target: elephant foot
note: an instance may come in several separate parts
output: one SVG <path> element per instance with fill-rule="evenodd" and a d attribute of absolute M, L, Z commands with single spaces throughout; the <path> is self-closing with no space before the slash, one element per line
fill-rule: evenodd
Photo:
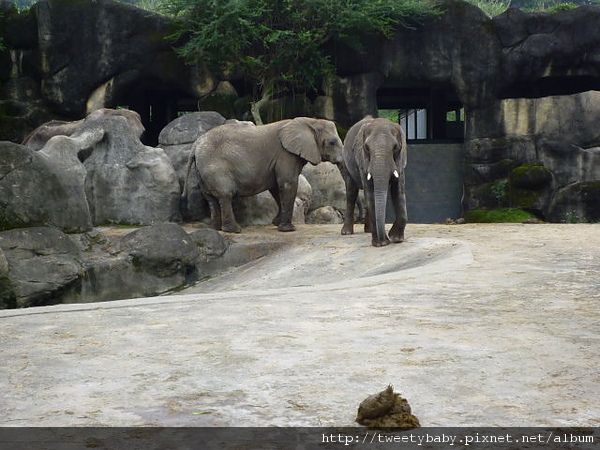
<path fill-rule="evenodd" d="M 389 236 L 391 240 L 391 242 L 396 243 L 400 243 L 404 241 L 404 227 L 396 226 L 395 223 L 389 233 Z"/>
<path fill-rule="evenodd" d="M 286 223 L 282 223 L 278 225 L 278 231 L 283 232 L 291 232 L 296 231 L 296 227 L 290 223 L 284 224 Z"/>
<path fill-rule="evenodd" d="M 390 244 L 390 240 L 386 238 L 387 239 L 382 240 L 378 240 L 375 238 L 373 238 L 372 241 L 372 246 L 377 247 L 381 247 L 386 246 Z"/>
<path fill-rule="evenodd" d="M 241 226 L 240 228 L 239 224 L 236 223 L 234 224 L 224 224 L 222 227 L 222 231 L 229 233 L 241 233 Z"/>
<path fill-rule="evenodd" d="M 354 234 L 353 226 L 351 225 L 345 225 L 342 227 L 341 234 L 344 235 L 350 235 Z"/>

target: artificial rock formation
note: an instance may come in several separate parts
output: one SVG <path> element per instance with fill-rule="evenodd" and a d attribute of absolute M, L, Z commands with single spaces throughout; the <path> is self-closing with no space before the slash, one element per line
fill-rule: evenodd
<path fill-rule="evenodd" d="M 4 290 L 5 301 L 0 307 L 24 307 L 58 303 L 71 300 L 81 288 L 82 281 L 85 271 L 80 250 L 72 240 L 58 229 L 49 227 L 33 227 L 0 232 L 0 247 L 7 263 L 5 274 L 7 285 Z"/>
<path fill-rule="evenodd" d="M 469 120 L 486 126 L 473 126 L 470 138 L 466 144 L 467 152 L 464 180 L 466 189 L 465 210 L 490 209 L 496 207 L 513 207 L 532 211 L 545 220 L 556 222 L 576 222 L 587 221 L 596 222 L 600 220 L 600 134 L 597 125 L 600 121 L 600 94 L 597 90 L 568 96 L 555 96 L 536 99 L 514 99 L 499 101 L 489 107 L 474 112 Z"/>
<path fill-rule="evenodd" d="M 45 225 L 57 227 L 69 232 L 79 232 L 88 231 L 93 228 L 88 203 L 84 193 L 85 171 L 82 164 L 77 158 L 77 149 L 85 145 L 85 141 L 62 136 L 51 139 L 48 143 L 45 151 L 35 152 L 23 146 L 9 142 L 0 142 L 0 207 L 0 230 Z"/>
<path fill-rule="evenodd" d="M 348 48 L 339 42 L 326 45 L 338 73 L 309 96 L 297 94 L 296 99 L 277 98 L 262 114 L 268 119 L 281 119 L 283 115 L 312 115 L 336 121 L 344 129 L 368 114 L 376 114 L 379 108 L 405 108 L 397 102 L 416 97 L 431 103 L 431 117 L 445 118 L 444 102 L 452 101 L 465 108 L 465 175 L 464 209 L 497 207 L 505 204 L 529 208 L 546 220 L 563 221 L 568 213 L 584 220 L 599 220 L 595 202 L 599 177 L 585 167 L 593 163 L 598 142 L 564 134 L 551 139 L 546 136 L 546 117 L 568 124 L 572 117 L 580 117 L 579 100 L 562 102 L 560 110 L 550 108 L 542 112 L 538 98 L 563 96 L 600 89 L 600 8 L 592 5 L 554 13 L 526 13 L 513 8 L 491 19 L 474 5 L 458 0 L 440 0 L 439 7 L 444 12 L 410 28 L 400 28 L 391 39 L 364 38 L 364 52 Z M 30 130 L 52 118 L 77 121 L 96 109 L 126 105 L 140 114 L 145 129 L 144 143 L 157 146 L 159 132 L 183 110 L 218 109 L 220 102 L 214 99 L 225 94 L 228 99 L 221 113 L 227 119 L 244 119 L 248 112 L 246 80 L 237 79 L 235 74 L 222 75 L 208 74 L 202 66 L 189 67 L 179 61 L 165 38 L 170 29 L 169 19 L 109 0 L 42 0 L 27 13 L 18 14 L 3 2 L 2 32 L 6 49 L 0 55 L 0 138 L 20 142 Z M 545 167 L 553 180 L 537 186 L 533 196 L 516 185 L 505 191 L 520 195 L 502 198 L 502 186 L 512 179 L 508 172 L 489 179 L 485 171 L 497 172 L 509 153 L 511 170 L 524 166 Z M 526 109 L 529 124 L 537 122 L 535 133 L 512 125 L 520 122 Z M 589 120 L 572 127 L 587 137 L 595 128 Z M 444 127 L 434 123 L 431 139 L 445 139 Z M 585 112 L 594 115 L 600 105 L 586 101 Z M 562 108 L 572 103 L 571 113 Z M 189 210 L 183 215 L 192 218 L 194 213 Z"/>
<path fill-rule="evenodd" d="M 313 101 L 304 99 L 305 106 L 291 110 L 293 115 L 315 115 L 334 120 L 347 128 L 367 114 L 376 112 L 378 105 L 378 90 L 390 88 L 420 89 L 424 87 L 455 93 L 462 104 L 470 111 L 488 106 L 499 99 L 536 97 L 579 92 L 600 87 L 600 7 L 589 6 L 555 13 L 527 13 L 514 9 L 490 19 L 477 7 L 459 0 L 443 0 L 438 3 L 443 13 L 411 28 L 400 28 L 391 40 L 365 40 L 363 52 L 348 49 L 339 43 L 329 49 L 339 75 L 323 87 L 324 92 Z M 178 107 L 177 100 L 199 101 L 212 92 L 222 91 L 224 82 L 232 93 L 240 80 L 219 80 L 206 74 L 201 67 L 187 67 L 177 59 L 170 45 L 164 39 L 171 27 L 167 18 L 108 0 L 42 0 L 26 15 L 6 14 L 5 41 L 11 55 L 7 73 L 1 74 L 12 85 L 37 85 L 37 97 L 59 115 L 80 119 L 95 109 L 123 104 L 140 109 L 144 98 L 154 105 L 153 116 L 169 115 L 164 111 Z M 148 131 L 158 118 L 147 117 L 145 112 L 140 111 Z M 175 117 L 176 109 L 162 123 L 157 132 Z M 16 88 L 3 96 L 14 100 L 18 97 Z M 29 101 L 36 96 L 36 89 L 30 89 Z M 162 89 L 163 98 L 157 98 Z M 273 120 L 282 118 L 273 114 Z"/>
<path fill-rule="evenodd" d="M 139 225 L 178 219 L 180 190 L 176 175 L 169 160 L 162 149 L 145 146 L 140 140 L 143 129 L 138 114 L 132 111 L 100 109 L 69 128 L 70 136 L 62 135 L 44 125 L 39 133 L 34 132 L 29 144 L 36 148 L 43 145 L 39 152 L 7 141 L 0 144 L 5 150 L 0 153 L 0 161 L 5 173 L 0 179 L 0 191 L 5 199 L 0 210 L 0 229 L 5 229 L 38 225 L 53 225 L 68 232 L 87 231 L 94 225 L 113 223 Z M 43 137 L 49 138 L 44 144 Z M 61 124 L 59 131 L 65 129 Z"/>
<path fill-rule="evenodd" d="M 0 308 L 17 308 L 65 303 L 107 301 L 156 295 L 182 288 L 203 277 L 212 275 L 233 265 L 242 264 L 256 256 L 239 249 L 234 257 L 221 261 L 229 246 L 217 231 L 208 229 L 196 230 L 188 234 L 180 225 L 173 223 L 162 223 L 122 233 L 118 230 L 92 231 L 84 233 L 66 234 L 54 227 L 36 227 L 16 229 L 0 232 Z"/>
<path fill-rule="evenodd" d="M 98 110 L 88 116 L 82 125 L 82 131 L 100 129 L 105 130 L 105 138 L 94 146 L 90 156 L 83 161 L 87 172 L 85 188 L 94 224 L 114 223 L 129 224 L 150 224 L 156 222 L 177 220 L 179 216 L 179 185 L 176 174 L 163 149 L 146 146 L 140 141 L 142 127 L 131 127 L 129 122 L 137 117 L 137 113 L 126 110 L 128 116 L 111 114 L 111 110 Z"/>

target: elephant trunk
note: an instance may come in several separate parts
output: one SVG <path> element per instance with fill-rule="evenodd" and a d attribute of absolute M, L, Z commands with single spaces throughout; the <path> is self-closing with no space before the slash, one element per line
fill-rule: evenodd
<path fill-rule="evenodd" d="M 378 245 L 386 245 L 388 241 L 387 235 L 385 229 L 386 206 L 390 181 L 391 176 L 395 176 L 395 165 L 383 163 L 373 164 L 371 173 L 373 181 L 374 195 L 374 242 Z"/>

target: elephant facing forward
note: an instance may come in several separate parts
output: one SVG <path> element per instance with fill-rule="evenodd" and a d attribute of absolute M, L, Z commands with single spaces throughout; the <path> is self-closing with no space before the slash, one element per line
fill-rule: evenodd
<path fill-rule="evenodd" d="M 372 232 L 372 245 L 377 247 L 387 245 L 391 242 L 402 242 L 407 221 L 407 214 L 405 192 L 405 177 L 404 170 L 407 163 L 407 145 L 404 131 L 400 125 L 387 119 L 368 117 L 354 124 L 349 130 L 344 142 L 343 157 L 344 163 L 342 173 L 346 186 L 347 209 L 342 230 L 343 235 L 352 234 L 354 225 L 354 209 L 359 189 L 364 189 L 366 207 L 365 230 Z M 395 212 L 395 219 L 388 238 L 385 229 L 385 216 L 388 191 L 390 192 Z"/>
<path fill-rule="evenodd" d="M 228 232 L 240 232 L 241 228 L 235 218 L 232 208 L 232 199 L 236 196 L 251 196 L 267 190 L 271 193 L 277 203 L 279 211 L 273 222 L 280 231 L 294 231 L 295 227 L 291 223 L 299 176 L 304 165 L 308 162 L 315 165 L 324 160 L 336 163 L 341 163 L 343 145 L 333 122 L 321 119 L 300 117 L 257 126 L 245 124 L 226 124 L 212 129 L 198 138 L 194 144 L 188 161 L 186 187 L 192 165 L 196 167 L 201 189 L 209 204 L 213 227 Z M 187 190 L 184 186 L 184 196 Z"/>

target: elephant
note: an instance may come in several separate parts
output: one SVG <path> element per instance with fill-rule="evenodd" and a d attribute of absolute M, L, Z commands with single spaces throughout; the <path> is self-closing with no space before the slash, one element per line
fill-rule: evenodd
<path fill-rule="evenodd" d="M 407 218 L 404 171 L 407 163 L 407 145 L 404 131 L 400 125 L 387 119 L 367 116 L 349 129 L 344 141 L 343 156 L 343 163 L 340 169 L 346 185 L 346 212 L 341 234 L 345 235 L 354 234 L 354 210 L 359 190 L 364 189 L 366 207 L 365 232 L 372 232 L 372 246 L 379 247 L 387 245 L 391 242 L 397 243 L 403 241 Z M 388 238 L 385 229 L 385 215 L 389 190 L 395 211 L 395 219 Z"/>
<path fill-rule="evenodd" d="M 299 175 L 307 161 L 314 165 L 326 160 L 337 164 L 341 163 L 343 145 L 334 123 L 328 120 L 299 117 L 262 125 L 226 124 L 214 128 L 202 135 L 194 142 L 188 161 L 184 197 L 186 192 L 191 168 L 194 164 L 201 190 L 208 201 L 213 228 L 227 232 L 239 233 L 242 229 L 235 218 L 232 208 L 232 197 L 237 196 L 251 196 L 267 190 L 271 193 L 278 206 L 278 213 L 272 222 L 280 232 L 295 231 L 291 222 Z"/>

